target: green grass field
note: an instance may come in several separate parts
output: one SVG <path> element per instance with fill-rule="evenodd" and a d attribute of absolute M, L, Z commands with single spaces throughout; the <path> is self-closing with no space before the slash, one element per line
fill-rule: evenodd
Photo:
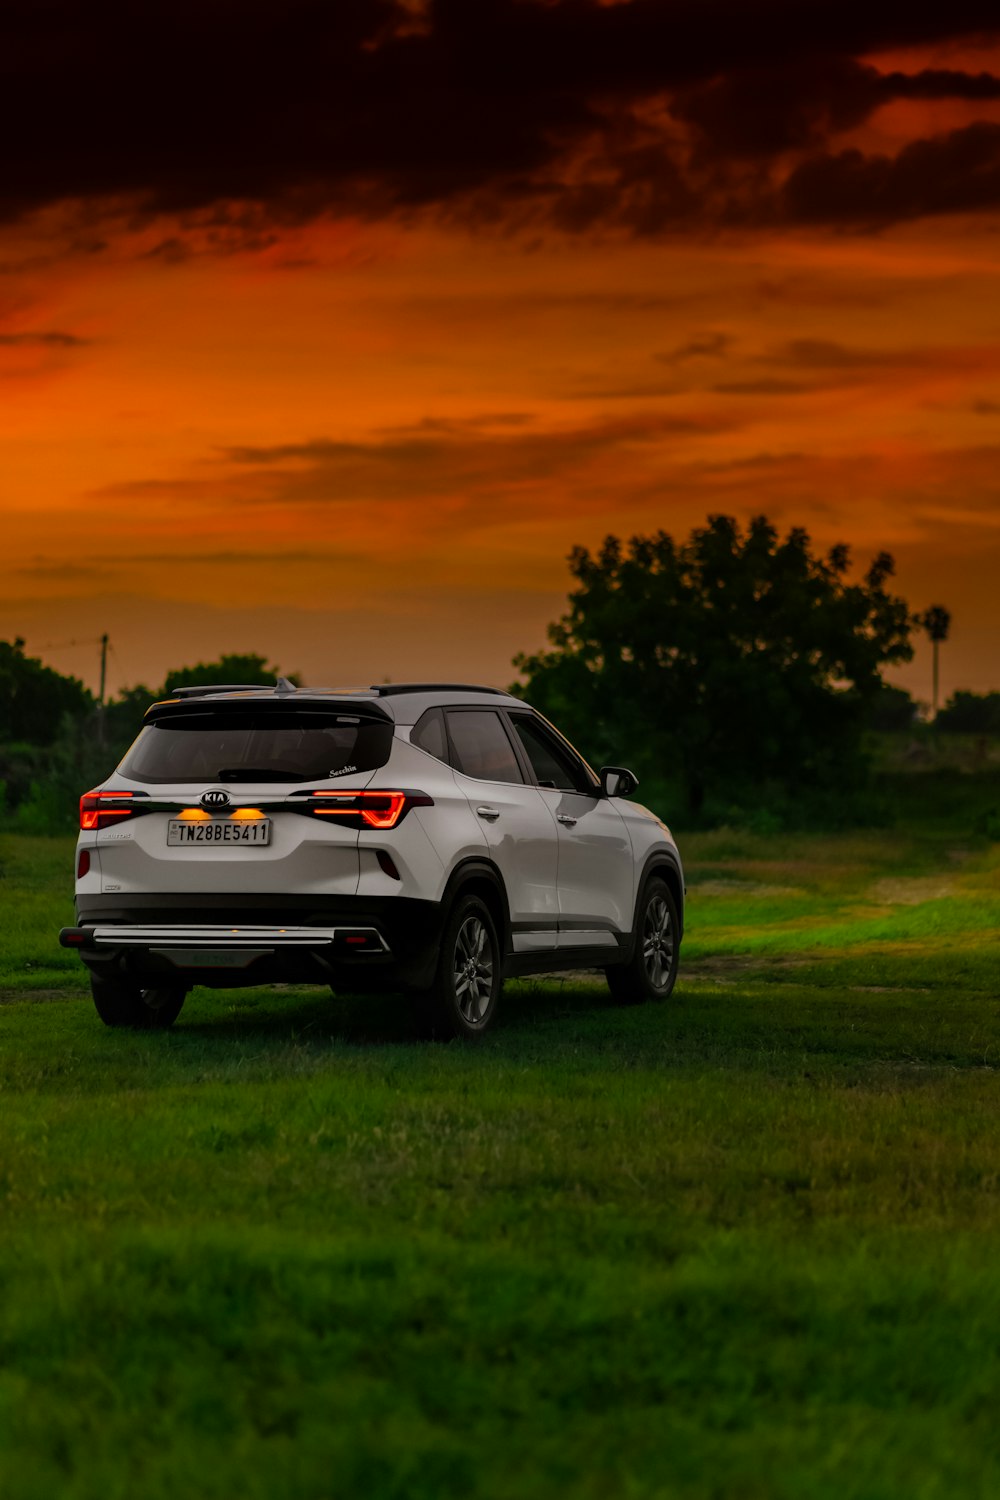
<path fill-rule="evenodd" d="M 415 1042 L 404 1001 L 333 998 L 316 989 L 194 993 L 172 1034 L 105 1031 L 93 1013 L 77 960 L 54 945 L 54 931 L 70 918 L 71 841 L 2 838 L 0 1020 L 0 1492 L 5 1500 L 153 1500 L 198 1497 L 489 1497 L 701 1497 L 951 1500 L 1000 1494 L 1000 846 L 937 826 L 922 832 L 761 838 L 718 831 L 683 840 L 691 896 L 681 983 L 669 1005 L 617 1010 L 599 979 L 509 986 L 502 1025 L 480 1049 Z"/>

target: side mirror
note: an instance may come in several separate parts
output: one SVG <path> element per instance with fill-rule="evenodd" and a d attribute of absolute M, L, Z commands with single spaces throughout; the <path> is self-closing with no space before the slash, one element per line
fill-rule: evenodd
<path fill-rule="evenodd" d="M 629 769 L 621 767 L 608 766 L 601 768 L 600 775 L 601 789 L 603 797 L 626 797 L 632 794 L 638 787 L 638 779 Z"/>

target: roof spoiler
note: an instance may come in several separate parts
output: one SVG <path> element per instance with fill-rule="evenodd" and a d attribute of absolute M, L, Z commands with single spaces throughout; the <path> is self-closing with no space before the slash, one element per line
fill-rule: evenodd
<path fill-rule="evenodd" d="M 144 716 L 147 723 L 182 714 L 203 714 L 207 712 L 287 712 L 291 707 L 297 713 L 332 715 L 392 723 L 391 714 L 368 695 L 368 690 L 346 690 L 339 692 L 298 688 L 286 678 L 279 678 L 273 688 L 263 684 L 226 684 L 184 687 L 173 690 L 170 696 L 151 705 Z"/>
<path fill-rule="evenodd" d="M 260 691 L 266 688 L 266 684 L 223 684 L 180 687 L 168 690 L 171 698 L 191 698 L 208 695 L 237 692 Z"/>

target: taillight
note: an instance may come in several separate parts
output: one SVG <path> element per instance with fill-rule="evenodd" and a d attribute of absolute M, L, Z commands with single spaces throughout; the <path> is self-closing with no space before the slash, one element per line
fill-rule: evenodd
<path fill-rule="evenodd" d="M 395 828 L 413 806 L 433 806 L 433 799 L 423 792 L 408 790 L 338 790 L 305 792 L 304 810 L 317 816 L 338 818 L 350 826 L 386 830 Z"/>
<path fill-rule="evenodd" d="M 80 797 L 80 829 L 87 831 L 100 830 L 123 818 L 129 817 L 136 810 L 132 802 L 132 792 L 91 791 Z"/>

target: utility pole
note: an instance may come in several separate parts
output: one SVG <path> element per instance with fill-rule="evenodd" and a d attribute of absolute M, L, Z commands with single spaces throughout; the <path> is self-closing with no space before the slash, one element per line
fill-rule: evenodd
<path fill-rule="evenodd" d="M 100 661 L 99 705 L 98 722 L 98 740 L 103 749 L 105 741 L 105 698 L 107 653 L 109 641 L 108 633 L 103 633 L 100 639 L 101 652 Z"/>

